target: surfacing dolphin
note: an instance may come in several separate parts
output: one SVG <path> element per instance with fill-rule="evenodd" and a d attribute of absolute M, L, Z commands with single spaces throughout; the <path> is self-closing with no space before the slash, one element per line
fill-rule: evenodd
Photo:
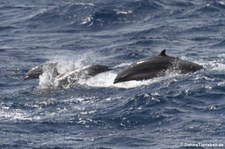
<path fill-rule="evenodd" d="M 86 77 L 91 77 L 104 72 L 112 70 L 111 69 L 111 68 L 107 66 L 103 65 L 93 64 L 95 65 L 89 65 L 85 67 L 78 69 L 73 70 L 69 72 L 61 74 L 58 73 L 57 68 L 57 64 L 59 63 L 48 63 L 44 64 L 41 64 L 43 65 L 36 66 L 30 69 L 27 73 L 24 79 L 25 80 L 36 79 L 40 78 L 38 77 L 43 74 L 44 70 L 44 69 L 48 69 L 52 71 L 53 75 L 53 77 L 58 79 L 59 80 L 63 81 L 67 79 L 68 77 L 72 78 L 73 77 L 78 77 L 78 78 L 82 76 L 84 79 L 84 75 Z"/>
<path fill-rule="evenodd" d="M 80 79 L 87 79 L 91 77 L 93 77 L 101 73 L 106 72 L 112 70 L 110 67 L 103 65 L 95 64 L 93 65 L 89 65 L 85 67 L 76 69 L 72 71 L 58 75 L 57 77 L 56 75 L 55 81 L 56 81 L 58 85 L 63 86 L 65 86 L 69 84 L 73 84 L 79 80 Z"/>
<path fill-rule="evenodd" d="M 37 79 L 38 79 L 40 75 L 42 75 L 45 68 L 47 69 L 51 69 L 53 71 L 53 75 L 56 76 L 59 74 L 57 71 L 56 67 L 58 63 L 48 63 L 40 65 L 39 65 L 32 68 L 28 71 L 24 79 L 24 80 Z"/>
<path fill-rule="evenodd" d="M 197 71 L 203 69 L 203 67 L 195 63 L 184 60 L 170 56 L 166 55 L 166 50 L 164 50 L 159 54 L 160 55 L 155 57 L 142 60 L 134 63 L 129 66 L 120 72 L 117 76 L 114 81 L 114 85 L 116 83 L 134 80 L 145 80 L 150 79 L 161 76 L 165 76 L 166 75 L 168 70 L 174 72 L 183 74 L 196 72 Z"/>

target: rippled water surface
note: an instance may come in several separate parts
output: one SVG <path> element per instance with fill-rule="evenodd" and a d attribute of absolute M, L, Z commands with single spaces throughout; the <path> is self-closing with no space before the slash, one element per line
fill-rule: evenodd
<path fill-rule="evenodd" d="M 225 2 L 221 0 L 206 1 L 202 0 L 175 0 L 171 1 L 163 0 L 123 0 L 94 1 L 88 0 L 41 0 L 37 1 L 15 0 L 0 1 L 0 115 L 0 148 L 119 148 L 141 148 L 163 149 L 172 148 L 176 149 L 185 148 L 187 144 L 224 143 L 225 137 L 225 39 Z M 162 49 L 167 49 L 167 54 L 203 65 L 205 70 L 186 75 L 174 74 L 145 81 L 132 81 L 123 83 L 113 84 L 114 79 L 120 70 L 135 61 L 158 55 Z M 75 84 L 62 87 L 55 85 L 48 70 L 37 80 L 22 81 L 25 75 L 29 69 L 37 65 L 52 62 L 58 62 L 57 70 L 63 73 L 92 64 L 101 64 L 110 66 L 114 70 L 86 79 L 81 79 Z M 200 148 L 210 148 L 205 145 Z"/>

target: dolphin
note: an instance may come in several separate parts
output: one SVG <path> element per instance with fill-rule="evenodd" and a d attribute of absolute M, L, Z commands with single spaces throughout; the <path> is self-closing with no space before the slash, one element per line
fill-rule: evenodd
<path fill-rule="evenodd" d="M 76 69 L 72 71 L 58 75 L 57 77 L 56 75 L 55 81 L 56 81 L 58 85 L 63 86 L 70 84 L 72 84 L 76 82 L 80 79 L 85 79 L 96 76 L 97 75 L 101 73 L 106 72 L 112 70 L 110 67 L 103 65 L 96 64 L 92 65 L 89 65 L 85 67 Z"/>
<path fill-rule="evenodd" d="M 27 73 L 24 79 L 25 80 L 36 79 L 40 78 L 38 77 L 43 74 L 45 68 L 51 69 L 51 70 L 53 73 L 53 77 L 63 81 L 64 79 L 65 81 L 68 77 L 72 78 L 73 77 L 90 76 L 94 76 L 98 74 L 103 72 L 110 71 L 111 69 L 110 67 L 103 65 L 96 64 L 92 65 L 88 65 L 88 66 L 65 73 L 61 74 L 57 71 L 57 64 L 59 63 L 48 63 L 44 64 L 41 65 L 37 66 L 36 66 L 30 69 Z"/>
<path fill-rule="evenodd" d="M 58 63 L 47 63 L 45 64 L 41 64 L 43 65 L 36 66 L 30 69 L 27 73 L 24 79 L 24 80 L 37 79 L 38 79 L 41 74 L 42 76 L 42 74 L 44 70 L 44 68 L 49 68 L 53 70 L 54 77 L 55 76 L 59 74 L 57 71 L 57 68 L 56 67 Z"/>
<path fill-rule="evenodd" d="M 165 76 L 166 75 L 168 70 L 173 72 L 182 73 L 180 74 L 192 73 L 202 69 L 204 68 L 202 66 L 192 62 L 180 59 L 175 57 L 169 56 L 166 54 L 166 50 L 164 50 L 159 54 L 160 55 L 155 57 L 142 60 L 134 63 L 129 66 L 120 72 L 117 76 L 114 81 L 114 85 L 116 83 L 134 80 L 145 80 L 150 79 L 161 76 Z"/>

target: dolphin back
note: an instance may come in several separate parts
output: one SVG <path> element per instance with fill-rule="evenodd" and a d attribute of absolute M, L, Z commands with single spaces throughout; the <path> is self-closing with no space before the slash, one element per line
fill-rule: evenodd
<path fill-rule="evenodd" d="M 166 55 L 166 51 L 164 50 L 159 54 L 160 55 L 155 57 L 142 60 L 134 63 L 129 66 L 120 72 L 117 76 L 114 81 L 114 85 L 116 83 L 133 80 L 142 80 L 151 79 L 156 77 L 163 76 L 167 74 L 166 72 L 167 70 L 171 70 L 180 73 L 188 73 L 195 72 L 202 69 L 203 67 L 195 63 L 177 58 L 170 56 Z"/>
<path fill-rule="evenodd" d="M 45 67 L 53 69 L 56 76 L 58 73 L 56 68 L 57 64 L 58 63 L 46 63 L 48 64 L 44 64 L 37 66 L 36 66 L 30 69 L 27 73 L 24 79 L 24 80 L 37 79 L 38 79 L 40 75 L 42 75 L 43 72 Z"/>

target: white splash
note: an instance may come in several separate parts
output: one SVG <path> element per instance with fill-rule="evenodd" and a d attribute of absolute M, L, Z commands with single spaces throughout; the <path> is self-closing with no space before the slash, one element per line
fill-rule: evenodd
<path fill-rule="evenodd" d="M 225 5 L 225 2 L 223 1 L 219 1 L 218 3 L 222 5 Z"/>
<path fill-rule="evenodd" d="M 81 68 L 83 68 L 88 65 L 89 62 L 87 61 L 94 61 L 90 58 L 93 57 L 93 53 L 91 52 L 83 54 L 82 53 L 82 58 L 79 53 L 73 55 L 72 53 L 69 59 L 68 56 L 56 56 L 52 57 L 50 61 L 46 63 L 57 63 L 56 68 L 56 69 L 59 74 L 60 75 L 69 73 L 75 71 L 73 70 L 78 70 Z M 48 67 L 44 67 L 44 71 L 42 75 L 39 78 L 39 86 L 36 88 L 41 89 L 56 88 L 60 86 L 59 82 L 59 78 L 55 76 L 53 68 Z M 72 85 L 74 84 L 69 84 L 69 88 Z M 96 53 L 95 55 L 97 55 Z M 67 86 L 66 88 L 68 88 Z"/>
<path fill-rule="evenodd" d="M 10 119 L 11 121 L 20 120 L 27 120 L 31 121 L 35 120 L 39 120 L 41 118 L 38 116 L 34 116 L 30 114 L 23 110 L 18 109 L 14 110 L 5 109 L 1 109 L 0 112 L 0 118 L 3 119 Z"/>
<path fill-rule="evenodd" d="M 127 88 L 125 89 L 133 88 L 141 86 L 148 85 L 158 82 L 159 82 L 166 78 L 167 77 L 160 77 L 148 80 L 138 81 L 130 81 L 124 82 L 113 84 L 115 77 L 116 79 L 117 73 L 116 73 L 112 71 L 104 73 L 103 73 L 89 79 L 85 80 L 80 80 L 78 84 L 85 85 L 93 87 L 98 87 L 109 88 L 107 87 L 116 88 Z"/>
<path fill-rule="evenodd" d="M 129 10 L 122 10 L 114 9 L 114 10 L 116 13 L 117 14 L 127 15 L 133 13 L 133 11 Z"/>
<path fill-rule="evenodd" d="M 88 16 L 88 17 L 83 18 L 81 24 L 83 25 L 87 25 L 91 26 L 93 24 L 92 20 L 93 22 L 93 17 L 92 16 Z"/>

